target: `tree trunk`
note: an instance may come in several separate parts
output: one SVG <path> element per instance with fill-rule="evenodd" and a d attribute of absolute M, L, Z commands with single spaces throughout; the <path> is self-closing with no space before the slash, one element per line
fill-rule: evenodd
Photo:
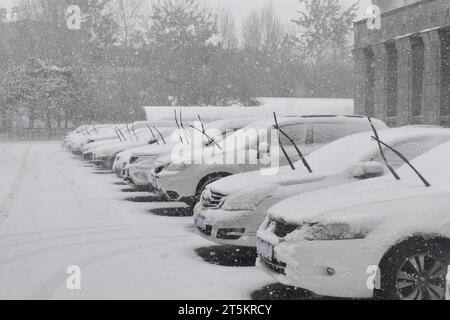
<path fill-rule="evenodd" d="M 50 111 L 48 111 L 46 115 L 47 126 L 48 132 L 48 140 L 50 140 L 52 136 L 52 129 L 51 118 Z"/>
<path fill-rule="evenodd" d="M 69 120 L 69 111 L 66 111 L 65 113 L 64 124 L 64 128 L 66 132 L 67 132 Z"/>

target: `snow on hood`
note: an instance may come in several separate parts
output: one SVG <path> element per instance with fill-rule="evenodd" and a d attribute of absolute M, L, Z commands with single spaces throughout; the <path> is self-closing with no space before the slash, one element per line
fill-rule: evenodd
<path fill-rule="evenodd" d="M 412 233 L 416 230 L 426 228 L 435 232 L 441 229 L 448 233 L 450 226 L 450 216 L 447 211 L 450 204 L 450 169 L 448 165 L 450 161 L 450 143 L 446 143 L 419 157 L 412 162 L 433 186 L 427 189 L 407 165 L 397 171 L 403 180 L 397 182 L 391 175 L 380 178 L 373 179 L 325 189 L 293 197 L 279 203 L 269 209 L 268 214 L 272 218 L 294 224 L 302 224 L 306 222 L 333 223 L 347 223 L 358 229 L 364 228 L 371 229 L 378 225 L 383 225 L 385 230 L 394 228 L 400 225 Z"/>
<path fill-rule="evenodd" d="M 286 185 L 304 183 L 320 180 L 324 176 L 317 174 L 310 174 L 302 164 L 301 168 L 300 166 L 294 171 L 288 166 L 280 168 L 278 174 L 266 176 L 261 174 L 260 170 L 243 173 L 226 177 L 213 183 L 208 186 L 208 189 L 212 190 L 221 194 L 227 195 L 235 193 L 246 189 L 269 185 Z"/>
<path fill-rule="evenodd" d="M 116 154 L 129 149 L 138 147 L 148 145 L 148 143 L 126 142 L 118 142 L 113 144 L 109 144 L 106 146 L 102 146 L 98 147 L 95 151 L 95 155 L 98 157 L 105 156 L 112 156 Z"/>

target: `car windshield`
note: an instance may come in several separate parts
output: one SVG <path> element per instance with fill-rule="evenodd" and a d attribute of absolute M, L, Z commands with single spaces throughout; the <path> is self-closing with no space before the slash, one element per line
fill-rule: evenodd
<path fill-rule="evenodd" d="M 376 161 L 383 163 L 377 144 L 371 139 L 372 133 L 368 132 L 347 137 L 331 143 L 319 149 L 308 156 L 307 157 L 308 162 L 315 165 L 316 170 L 323 172 L 343 170 L 350 165 L 361 162 Z M 390 132 L 386 132 L 385 139 L 389 143 L 409 159 L 413 159 L 427 151 L 447 141 L 450 136 L 443 134 L 421 134 L 406 136 L 400 132 Z M 390 165 L 394 168 L 399 168 L 404 165 L 403 161 L 391 151 L 384 148 L 385 155 Z"/>
<path fill-rule="evenodd" d="M 273 121 L 261 121 L 247 126 L 228 136 L 219 143 L 217 144 L 224 150 L 228 147 L 227 144 L 232 143 L 236 150 L 248 149 L 256 145 L 258 140 L 258 136 L 257 133 L 259 133 L 259 139 L 264 140 L 267 136 L 268 132 L 272 129 Z"/>

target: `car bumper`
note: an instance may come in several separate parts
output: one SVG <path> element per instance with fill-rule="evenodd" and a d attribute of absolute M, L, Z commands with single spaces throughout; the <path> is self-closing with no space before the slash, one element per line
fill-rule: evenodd
<path fill-rule="evenodd" d="M 239 211 L 211 210 L 203 209 L 199 203 L 194 210 L 194 223 L 196 232 L 202 237 L 210 241 L 223 245 L 229 245 L 243 247 L 256 247 L 256 232 L 255 221 L 253 212 L 245 211 Z M 199 217 L 203 217 L 207 227 L 203 229 L 198 226 L 196 222 Z"/>
<path fill-rule="evenodd" d="M 89 161 L 93 159 L 93 155 L 92 152 L 85 152 L 87 153 L 83 153 L 83 158 L 84 160 L 88 160 Z"/>
<path fill-rule="evenodd" d="M 113 159 L 94 159 L 93 162 L 94 165 L 99 168 L 107 170 L 112 170 L 113 166 Z"/>
<path fill-rule="evenodd" d="M 257 265 L 284 285 L 294 286 L 308 290 L 318 295 L 324 296 L 346 298 L 372 298 L 374 291 L 373 285 L 374 275 L 370 271 L 377 267 L 382 255 L 376 247 L 365 240 L 348 240 L 344 241 L 300 241 L 295 244 L 284 242 L 275 247 L 273 260 L 269 261 L 259 257 Z"/>
<path fill-rule="evenodd" d="M 72 152 L 73 155 L 79 156 L 83 156 L 83 154 L 81 150 L 82 149 L 73 149 Z"/>

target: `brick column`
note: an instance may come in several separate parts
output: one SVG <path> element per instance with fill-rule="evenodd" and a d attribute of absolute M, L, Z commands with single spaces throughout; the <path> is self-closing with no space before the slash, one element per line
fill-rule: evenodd
<path fill-rule="evenodd" d="M 375 117 L 381 120 L 385 121 L 386 115 L 386 76 L 387 58 L 386 45 L 383 43 L 379 43 L 373 46 L 373 50 L 375 58 L 375 90 L 374 94 L 375 104 Z"/>
<path fill-rule="evenodd" d="M 425 123 L 437 125 L 440 123 L 440 79 L 439 80 L 440 74 L 439 69 L 441 45 L 439 34 L 437 30 L 435 30 L 423 34 L 422 37 L 424 44 L 425 57 L 423 87 L 423 106 Z"/>
<path fill-rule="evenodd" d="M 411 119 L 410 95 L 411 79 L 411 42 L 409 37 L 405 37 L 396 40 L 396 45 L 398 53 L 398 101 L 397 106 L 398 110 L 397 115 L 397 125 L 401 126 L 409 124 Z"/>
<path fill-rule="evenodd" d="M 365 79 L 365 73 L 366 59 L 364 49 L 358 48 L 353 50 L 354 62 L 354 100 L 355 108 L 354 113 L 357 115 L 365 115 L 364 101 Z"/>

